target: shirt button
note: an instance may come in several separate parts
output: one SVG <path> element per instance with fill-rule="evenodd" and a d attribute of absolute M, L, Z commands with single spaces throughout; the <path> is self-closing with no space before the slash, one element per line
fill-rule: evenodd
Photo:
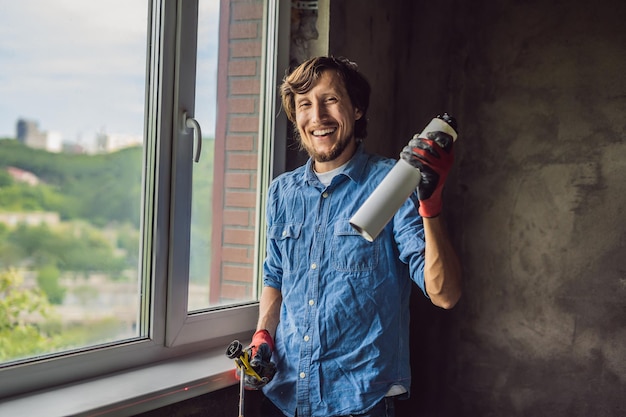
<path fill-rule="evenodd" d="M 329 192 L 324 192 L 322 195 L 323 198 L 327 198 L 329 194 L 327 193 Z"/>
<path fill-rule="evenodd" d="M 285 229 L 282 233 L 282 235 L 284 238 L 287 234 L 287 232 Z"/>
<path fill-rule="evenodd" d="M 314 269 L 314 271 L 317 267 L 316 263 L 312 263 L 311 265 L 311 269 Z"/>
<path fill-rule="evenodd" d="M 310 340 L 310 337 L 307 335 L 304 336 L 304 341 L 307 342 Z"/>
<path fill-rule="evenodd" d="M 302 371 L 299 375 L 301 379 L 304 379 L 306 376 L 307 375 L 303 372 Z"/>
<path fill-rule="evenodd" d="M 314 300 L 309 300 L 309 302 L 308 302 L 310 306 L 312 306 L 316 303 L 315 302 Z"/>

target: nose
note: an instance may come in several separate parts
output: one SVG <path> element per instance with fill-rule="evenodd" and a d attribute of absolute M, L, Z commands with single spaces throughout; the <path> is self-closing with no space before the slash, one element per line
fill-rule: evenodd
<path fill-rule="evenodd" d="M 324 102 L 322 101 L 314 101 L 312 104 L 312 120 L 315 122 L 319 122 L 324 121 L 327 115 L 327 109 Z"/>

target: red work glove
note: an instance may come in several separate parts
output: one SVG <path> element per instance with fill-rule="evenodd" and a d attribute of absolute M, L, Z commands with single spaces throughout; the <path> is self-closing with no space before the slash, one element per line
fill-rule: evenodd
<path fill-rule="evenodd" d="M 258 330 L 253 336 L 250 346 L 248 347 L 249 355 L 249 363 L 254 370 L 261 378 L 260 380 L 253 376 L 249 375 L 245 376 L 244 384 L 246 389 L 256 390 L 262 387 L 271 381 L 276 371 L 276 367 L 274 363 L 270 361 L 274 347 L 274 342 L 271 336 L 267 330 Z"/>
<path fill-rule="evenodd" d="M 424 138 L 416 134 L 402 151 L 400 155 L 402 159 L 419 170 L 421 174 L 421 181 L 418 187 L 418 197 L 420 201 L 419 214 L 426 218 L 438 216 L 442 210 L 442 193 L 446 178 L 454 163 L 453 144 L 453 138 L 447 133 L 439 131 L 427 132 Z"/>

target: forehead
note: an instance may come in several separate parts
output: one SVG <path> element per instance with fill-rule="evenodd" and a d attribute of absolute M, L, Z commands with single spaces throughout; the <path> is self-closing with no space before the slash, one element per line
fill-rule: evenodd
<path fill-rule="evenodd" d="M 347 91 L 343 80 L 337 72 L 333 70 L 324 70 L 321 74 L 317 81 L 313 83 L 310 90 L 301 94 L 296 94 L 296 98 L 300 96 L 301 97 L 323 93 L 330 93 L 343 95 L 347 95 Z"/>

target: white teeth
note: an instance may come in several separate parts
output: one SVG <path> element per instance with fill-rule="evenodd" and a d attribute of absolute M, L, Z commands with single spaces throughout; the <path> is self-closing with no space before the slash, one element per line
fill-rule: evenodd
<path fill-rule="evenodd" d="M 336 130 L 333 128 L 328 128 L 326 129 L 315 130 L 311 133 L 316 136 L 322 136 L 330 134 L 334 132 Z"/>

